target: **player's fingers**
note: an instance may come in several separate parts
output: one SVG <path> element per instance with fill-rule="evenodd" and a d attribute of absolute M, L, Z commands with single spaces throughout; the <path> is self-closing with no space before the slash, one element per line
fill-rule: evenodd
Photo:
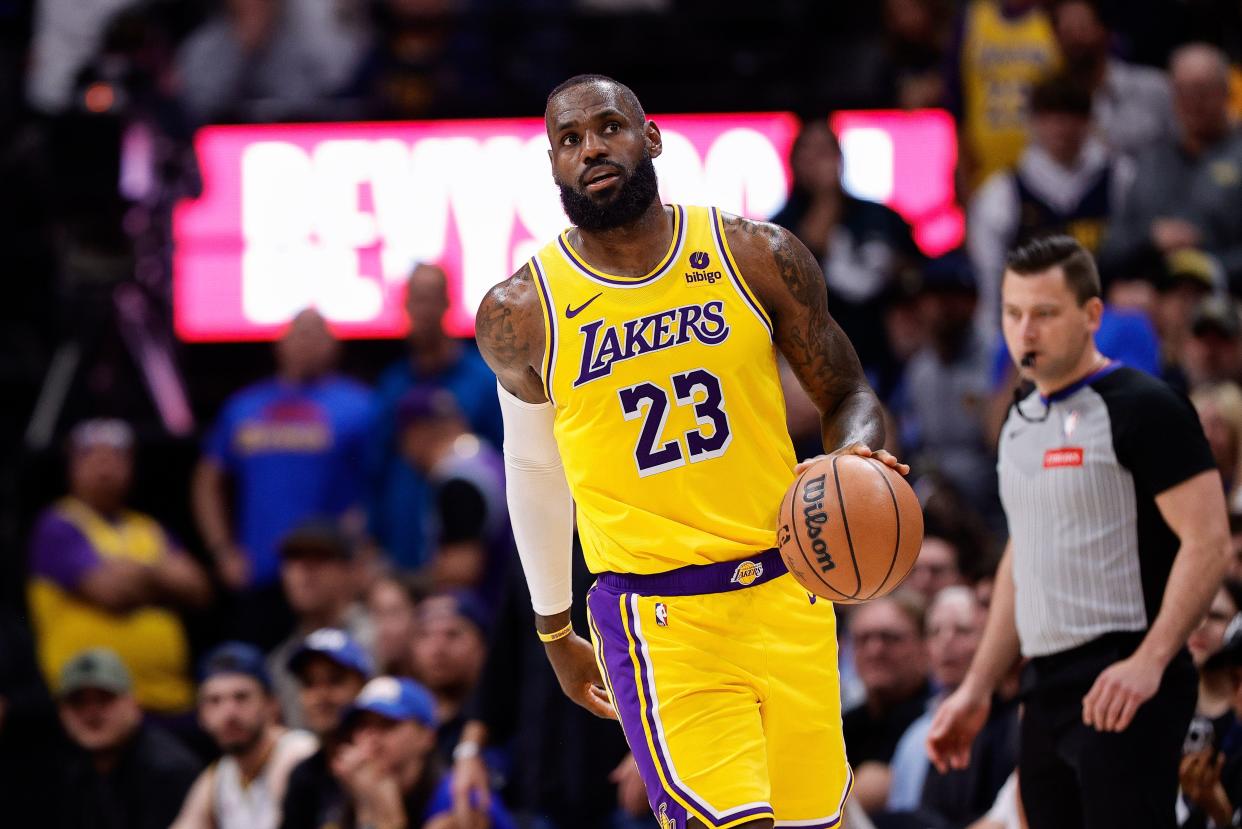
<path fill-rule="evenodd" d="M 794 470 L 795 475 L 799 475 L 814 464 L 826 456 L 824 455 L 819 455 L 799 462 L 795 467 Z"/>
<path fill-rule="evenodd" d="M 595 715 L 607 719 L 614 719 L 618 718 L 610 697 L 604 689 L 592 685 L 589 689 L 585 701 L 585 707 Z"/>

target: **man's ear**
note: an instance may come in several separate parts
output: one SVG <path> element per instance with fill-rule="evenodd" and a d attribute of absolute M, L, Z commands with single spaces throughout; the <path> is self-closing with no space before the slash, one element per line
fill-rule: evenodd
<path fill-rule="evenodd" d="M 654 121 L 646 120 L 644 127 L 644 137 L 649 156 L 653 159 L 660 156 L 662 152 L 662 137 L 660 129 Z"/>

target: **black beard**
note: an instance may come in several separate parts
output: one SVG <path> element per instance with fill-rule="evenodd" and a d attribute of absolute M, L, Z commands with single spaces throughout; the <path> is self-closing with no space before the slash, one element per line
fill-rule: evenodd
<path fill-rule="evenodd" d="M 641 216 L 658 197 L 658 184 L 653 161 L 645 152 L 643 158 L 623 181 L 618 192 L 606 201 L 598 201 L 571 186 L 558 183 L 563 209 L 572 223 L 581 229 L 591 231 L 601 231 L 613 229 L 628 224 Z"/>

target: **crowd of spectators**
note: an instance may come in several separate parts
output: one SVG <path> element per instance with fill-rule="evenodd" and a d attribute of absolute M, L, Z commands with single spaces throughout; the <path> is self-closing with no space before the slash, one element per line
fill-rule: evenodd
<path fill-rule="evenodd" d="M 1004 251 L 1041 234 L 1069 233 L 1097 255 L 1108 298 L 1097 342 L 1106 355 L 1161 376 L 1192 399 L 1229 493 L 1238 562 L 1188 646 L 1201 675 L 1198 712 L 1186 741 L 1178 816 L 1187 827 L 1234 825 L 1242 798 L 1242 248 L 1242 8 L 1203 0 L 886 0 L 869 12 L 784 0 L 761 22 L 728 2 L 706 11 L 688 0 L 201 0 L 38 0 L 28 18 L 0 3 L 0 13 L 30 29 L 0 51 L 23 59 L 0 122 L 17 124 L 0 163 L 16 174 L 10 200 L 50 183 L 4 231 L 7 240 L 43 217 L 32 238 L 55 239 L 63 246 L 14 243 L 13 261 L 54 287 L 20 289 L 50 305 L 101 264 L 143 271 L 141 250 L 118 255 L 118 239 L 160 239 L 160 201 L 100 199 L 79 178 L 115 175 L 120 144 L 82 117 L 110 113 L 149 130 L 163 183 L 184 194 L 198 187 L 188 136 L 206 123 L 535 114 L 547 89 L 575 68 L 614 72 L 659 110 L 794 108 L 809 113 L 791 151 L 792 193 L 773 219 L 797 235 L 822 264 L 830 308 L 851 339 L 889 414 L 889 449 L 909 463 L 928 526 L 917 566 L 900 593 L 856 607 L 840 607 L 844 732 L 857 779 L 851 827 L 1019 827 L 1015 786 L 1017 672 L 1001 687 L 968 769 L 938 774 L 922 750 L 932 707 L 960 682 L 979 641 L 1005 528 L 996 488 L 995 441 L 1018 380 L 998 336 Z M 59 490 L 6 516 L 5 574 L 15 575 L 0 624 L 0 824 L 63 827 L 587 827 L 654 827 L 636 767 L 615 724 L 596 720 L 564 698 L 539 645 L 507 521 L 495 379 L 470 341 L 449 336 L 450 275 L 426 262 L 408 274 L 404 352 L 358 352 L 310 308 L 295 316 L 274 345 L 270 376 L 245 386 L 256 371 L 186 372 L 204 427 L 186 464 L 155 456 L 168 445 L 123 401 L 130 390 L 99 370 L 75 391 L 59 425 Z M 898 212 L 845 191 L 841 147 L 823 115 L 829 107 L 946 107 L 959 127 L 958 195 L 967 220 L 962 249 L 929 259 Z M 677 75 L 667 56 L 692 22 L 706 47 L 683 42 L 682 62 L 716 49 L 738 85 Z M 786 385 L 790 433 L 801 457 L 820 452 L 819 421 L 792 377 Z M 597 41 L 601 15 L 624 48 L 602 55 L 575 52 Z M 844 34 L 811 49 L 816 33 L 838 25 Z M 592 583 L 578 556 L 575 596 Z M 11 389 L 18 367 L 0 373 L 0 387 Z"/>

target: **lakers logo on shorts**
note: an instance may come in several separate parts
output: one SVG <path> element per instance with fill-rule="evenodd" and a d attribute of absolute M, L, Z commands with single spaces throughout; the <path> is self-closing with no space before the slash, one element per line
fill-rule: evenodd
<path fill-rule="evenodd" d="M 661 803 L 657 818 L 660 829 L 676 829 L 676 820 L 668 816 L 667 811 L 667 803 Z"/>
<path fill-rule="evenodd" d="M 731 578 L 731 583 L 736 583 L 744 587 L 749 586 L 763 575 L 763 567 L 762 563 L 749 561 L 742 561 L 737 567 Z"/>

